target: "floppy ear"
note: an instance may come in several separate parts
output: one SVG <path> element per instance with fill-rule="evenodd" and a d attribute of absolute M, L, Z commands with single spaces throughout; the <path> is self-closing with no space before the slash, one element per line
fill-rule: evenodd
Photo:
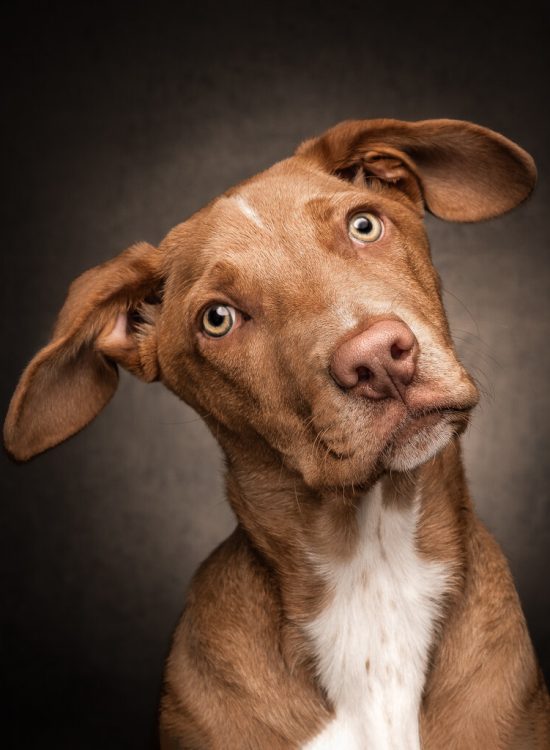
<path fill-rule="evenodd" d="M 112 260 L 87 271 L 73 282 L 56 324 L 51 342 L 38 353 L 24 371 L 11 401 L 4 426 L 4 443 L 8 452 L 17 460 L 26 460 L 66 439 L 81 429 L 95 417 L 113 396 L 118 383 L 118 363 L 146 381 L 158 379 L 155 324 L 161 283 L 159 251 L 146 243 L 140 243 L 131 247 Z"/>
<path fill-rule="evenodd" d="M 345 178 L 352 178 L 359 168 L 366 174 L 401 189 L 416 203 L 425 205 L 430 212 L 443 219 L 455 221 L 476 221 L 493 217 L 508 211 L 523 201 L 533 189 L 536 179 L 536 168 L 530 155 L 507 138 L 486 128 L 468 122 L 444 119 L 413 122 L 386 119 L 378 120 L 346 121 L 330 129 L 318 138 L 305 141 L 295 154 L 312 160 L 327 171 Z"/>

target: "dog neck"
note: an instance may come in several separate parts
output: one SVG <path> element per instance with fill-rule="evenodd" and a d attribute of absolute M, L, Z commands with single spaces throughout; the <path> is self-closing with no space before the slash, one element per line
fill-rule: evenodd
<path fill-rule="evenodd" d="M 373 741 L 376 746 L 419 750 L 421 703 L 439 624 L 458 594 L 463 577 L 465 510 L 467 502 L 462 473 L 458 440 L 435 459 L 410 473 L 383 476 L 362 492 L 347 493 L 341 489 L 312 490 L 298 476 L 262 460 L 260 453 L 245 463 L 229 462 L 228 494 L 247 538 L 270 573 L 280 608 L 280 650 L 291 673 L 303 670 L 320 689 L 332 718 L 324 731 L 303 749 L 312 750 L 339 746 L 362 747 Z M 373 694 L 378 702 L 367 700 Z"/>
<path fill-rule="evenodd" d="M 250 543 L 277 579 L 285 612 L 290 619 L 304 622 L 315 616 L 323 607 L 326 589 L 319 574 L 319 561 L 328 564 L 343 564 L 353 559 L 359 545 L 365 543 L 363 506 L 371 501 L 374 493 L 381 493 L 382 506 L 406 510 L 416 505 L 415 545 L 418 553 L 427 559 L 450 563 L 453 570 L 458 570 L 463 550 L 462 529 L 464 525 L 463 515 L 469 506 L 463 474 L 459 443 L 457 438 L 433 460 L 411 472 L 387 474 L 361 491 L 338 488 L 311 489 L 299 475 L 276 463 L 260 451 L 243 451 L 228 457 L 227 487 L 229 500 Z"/>

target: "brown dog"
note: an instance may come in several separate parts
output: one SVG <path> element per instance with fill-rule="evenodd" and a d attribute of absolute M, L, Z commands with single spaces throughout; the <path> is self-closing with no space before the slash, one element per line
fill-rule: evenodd
<path fill-rule="evenodd" d="M 228 498 L 239 520 L 235 533 L 213 553 L 195 577 L 168 662 L 161 720 L 163 747 L 184 749 L 431 750 L 550 748 L 549 702 L 506 562 L 493 539 L 474 514 L 463 477 L 459 438 L 477 401 L 476 388 L 454 352 L 422 220 L 425 207 L 444 220 L 474 221 L 496 216 L 523 202 L 535 185 L 535 168 L 529 155 L 501 135 L 464 121 L 348 121 L 301 145 L 295 155 L 230 190 L 170 232 L 158 249 L 141 243 L 79 277 L 71 287 L 50 342 L 27 366 L 13 398 L 5 424 L 5 447 L 22 461 L 61 442 L 86 425 L 107 403 L 117 388 L 117 363 L 147 381 L 159 380 L 200 412 L 226 452 Z"/>

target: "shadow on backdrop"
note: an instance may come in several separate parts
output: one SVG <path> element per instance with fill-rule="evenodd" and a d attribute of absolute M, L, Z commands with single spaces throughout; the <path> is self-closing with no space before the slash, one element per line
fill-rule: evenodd
<path fill-rule="evenodd" d="M 252 3 L 228 9 L 203 2 L 191 12 L 162 15 L 136 3 L 128 10 L 46 4 L 5 17 L 2 50 L 4 56 L 3 179 L 2 404 L 6 407 L 22 367 L 48 337 L 69 282 L 85 269 L 107 259 L 137 240 L 159 241 L 168 230 L 227 187 L 290 154 L 301 140 L 349 117 L 454 118 L 471 120 L 502 132 L 534 154 L 541 175 L 532 201 L 503 219 L 472 226 L 428 221 L 435 262 L 443 278 L 451 324 L 462 359 L 481 385 L 483 399 L 464 442 L 471 490 L 479 512 L 508 555 L 539 657 L 550 677 L 549 587 L 550 541 L 549 467 L 550 273 L 546 226 L 549 186 L 546 29 L 541 9 L 524 2 L 520 12 L 478 4 L 418 14 L 416 7 L 380 9 L 357 3 L 260 8 Z M 2 456 L 3 647 L 8 735 L 19 748 L 152 748 L 163 662 L 192 571 L 235 523 L 224 501 L 220 453 L 196 414 L 158 386 L 148 387 L 123 375 L 115 400 L 84 433 L 26 466 L 15 466 Z"/>

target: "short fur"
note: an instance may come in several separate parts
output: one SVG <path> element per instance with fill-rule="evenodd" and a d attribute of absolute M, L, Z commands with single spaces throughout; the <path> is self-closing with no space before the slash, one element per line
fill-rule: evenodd
<path fill-rule="evenodd" d="M 80 431 L 105 406 L 116 390 L 118 364 L 147 381 L 158 380 L 200 412 L 226 453 L 228 498 L 239 520 L 236 530 L 203 564 L 194 578 L 168 661 L 161 713 L 161 744 L 166 750 L 359 747 L 389 750 L 394 741 L 429 750 L 550 748 L 549 701 L 507 564 L 499 548 L 474 513 L 464 480 L 459 440 L 478 397 L 475 386 L 456 357 L 422 220 L 425 208 L 447 221 L 476 221 L 500 215 L 524 201 L 535 184 L 535 168 L 531 156 L 503 136 L 474 124 L 450 120 L 422 121 L 370 120 L 345 122 L 300 146 L 295 155 L 228 191 L 168 234 L 158 249 L 142 243 L 82 275 L 71 287 L 49 345 L 37 354 L 22 375 L 5 421 L 5 448 L 18 460 L 26 460 Z M 397 393 L 373 399 L 361 387 L 343 388 L 334 377 L 335 352 L 376 322 L 402 321 L 413 334 L 419 350 L 413 380 Z M 213 303 L 231 305 L 237 311 L 234 329 L 224 338 L 210 339 L 201 329 L 202 312 Z M 348 233 L 349 218 L 359 210 L 380 216 L 385 230 L 378 241 L 362 245 Z M 407 733 L 394 733 L 398 721 L 407 721 Z"/>

